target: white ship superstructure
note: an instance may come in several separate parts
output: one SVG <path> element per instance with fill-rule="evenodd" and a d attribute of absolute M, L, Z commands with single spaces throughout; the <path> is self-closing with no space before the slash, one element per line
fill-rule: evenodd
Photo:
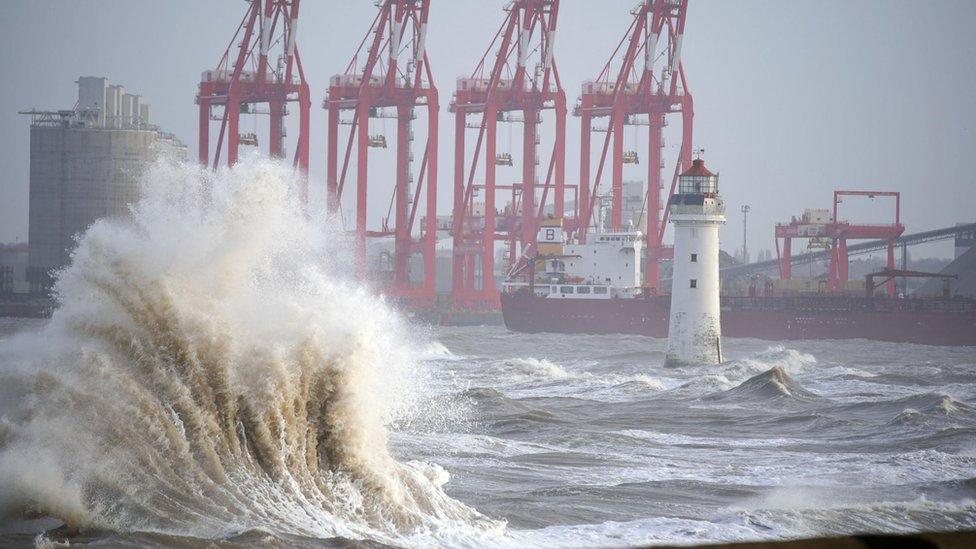
<path fill-rule="evenodd" d="M 539 231 L 540 254 L 535 262 L 533 291 L 537 296 L 558 299 L 606 299 L 635 297 L 640 289 L 643 277 L 641 256 L 644 245 L 644 235 L 638 231 L 603 232 L 599 231 L 589 232 L 585 243 L 566 243 L 562 241 L 563 235 L 561 228 L 554 226 L 555 220 L 547 220 L 554 224 L 547 226 L 545 221 Z M 528 282 L 521 281 L 504 283 L 504 291 L 512 291 L 529 286 Z"/>

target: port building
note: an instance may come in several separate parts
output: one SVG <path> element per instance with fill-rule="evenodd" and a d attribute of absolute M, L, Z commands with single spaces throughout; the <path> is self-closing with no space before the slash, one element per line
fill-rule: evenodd
<path fill-rule="evenodd" d="M 127 92 L 123 86 L 111 84 L 106 77 L 79 77 L 77 104 L 72 109 L 53 111 L 30 110 L 22 113 L 30 116 L 30 150 L 28 256 L 26 276 L 31 293 L 45 293 L 53 282 L 53 273 L 68 263 L 77 236 L 98 219 L 127 214 L 129 205 L 138 200 L 140 192 L 139 177 L 146 166 L 160 154 L 171 154 L 185 160 L 187 148 L 176 138 L 153 124 L 150 105 L 138 94 Z"/>

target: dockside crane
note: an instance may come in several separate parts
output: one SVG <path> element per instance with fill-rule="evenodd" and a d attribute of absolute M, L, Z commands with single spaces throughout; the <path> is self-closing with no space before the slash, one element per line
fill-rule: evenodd
<path fill-rule="evenodd" d="M 788 223 L 778 223 L 775 228 L 775 241 L 781 279 L 786 280 L 792 278 L 792 240 L 797 239 L 808 239 L 810 248 L 824 248 L 830 257 L 827 278 L 827 290 L 831 292 L 846 291 L 849 280 L 849 260 L 848 239 L 884 240 L 886 253 L 886 270 L 895 271 L 895 259 L 894 250 L 898 239 L 904 232 L 905 228 L 901 221 L 900 193 L 892 191 L 868 190 L 834 190 L 832 210 L 809 210 L 800 218 L 795 217 Z M 892 224 L 853 223 L 839 218 L 839 207 L 845 197 L 865 197 L 873 200 L 882 198 L 893 199 L 894 207 Z M 894 278 L 889 278 L 886 282 L 888 297 L 895 297 L 896 289 Z M 782 252 L 779 240 L 783 241 Z"/>
<path fill-rule="evenodd" d="M 452 295 L 454 308 L 489 310 L 499 308 L 498 293 L 494 280 L 496 240 L 507 242 L 509 269 L 534 256 L 539 225 L 549 203 L 553 219 L 562 219 L 565 213 L 565 128 L 567 109 L 554 54 L 554 43 L 559 6 L 559 0 L 514 0 L 505 7 L 507 17 L 470 76 L 460 78 L 449 110 L 455 114 L 455 158 L 453 218 L 451 227 L 453 242 Z M 554 110 L 555 132 L 544 183 L 539 185 L 538 174 L 541 117 L 544 110 Z M 498 152 L 498 123 L 522 123 L 522 154 L 511 151 Z M 516 166 L 521 168 L 521 180 L 510 184 L 497 184 L 496 166 Z M 466 152 L 466 133 L 469 128 L 478 132 L 469 158 Z M 500 190 L 510 197 L 507 205 L 500 211 L 495 204 Z"/>
<path fill-rule="evenodd" d="M 435 300 L 435 268 L 438 116 L 438 96 L 425 46 L 430 0 L 380 0 L 376 17 L 344 73 L 333 76 L 323 106 L 328 112 L 327 161 L 327 211 L 334 216 L 339 214 L 353 150 L 355 150 L 356 182 L 354 243 L 357 274 L 361 280 L 370 276 L 384 294 L 414 309 L 433 307 Z M 378 229 L 367 228 L 367 200 L 376 195 L 377 185 L 371 185 L 368 168 L 369 150 L 387 148 L 386 134 L 369 134 L 369 120 L 392 117 L 396 122 L 396 175 L 388 214 Z M 367 240 L 389 238 L 394 240 L 391 277 L 382 276 L 380 268 L 367 273 Z M 412 124 L 418 108 L 426 110 L 427 128 L 417 180 L 413 177 Z M 410 257 L 422 256 L 423 273 L 410 273 Z M 350 126 L 342 157 L 340 157 L 340 125 Z M 414 231 L 422 195 L 426 203 L 418 231 Z M 344 112 L 351 112 L 351 119 L 341 118 Z"/>
<path fill-rule="evenodd" d="M 257 133 L 240 134 L 240 114 L 267 114 L 270 118 L 268 151 L 271 157 L 286 158 L 284 117 L 289 103 L 298 103 L 299 131 L 295 144 L 293 164 L 300 172 L 302 180 L 301 196 L 304 204 L 307 200 L 307 174 L 309 163 L 309 139 L 310 91 L 303 69 L 296 39 L 297 34 L 300 0 L 250 0 L 246 12 L 231 41 L 215 69 L 203 72 L 196 101 L 199 106 L 199 134 L 198 157 L 201 164 L 216 168 L 220 163 L 225 142 L 227 165 L 236 164 L 240 145 L 258 146 Z M 220 120 L 215 153 L 210 157 L 211 120 Z M 254 106 L 267 103 L 268 111 L 260 111 Z"/>
<path fill-rule="evenodd" d="M 645 204 L 647 235 L 647 262 L 645 284 L 651 291 L 658 291 L 660 261 L 671 257 L 673 250 L 662 243 L 667 225 L 667 208 L 662 209 L 663 134 L 668 115 L 681 114 L 682 138 L 667 197 L 673 195 L 679 174 L 690 167 L 692 159 L 693 102 L 681 60 L 681 47 L 687 12 L 687 0 L 644 0 L 630 12 L 635 17 L 597 78 L 583 83 L 581 95 L 574 109 L 574 115 L 581 117 L 581 141 L 579 195 L 580 222 L 570 227 L 570 238 L 585 243 L 587 229 L 594 219 L 593 212 L 605 168 L 609 163 L 611 174 L 611 230 L 620 231 L 622 223 L 623 165 L 636 163 L 639 157 L 636 151 L 624 151 L 624 126 L 645 126 L 648 132 L 647 169 L 647 190 Z M 605 132 L 595 175 L 591 171 L 591 135 L 598 131 Z M 608 118 L 606 128 L 595 128 L 592 123 L 595 118 Z"/>

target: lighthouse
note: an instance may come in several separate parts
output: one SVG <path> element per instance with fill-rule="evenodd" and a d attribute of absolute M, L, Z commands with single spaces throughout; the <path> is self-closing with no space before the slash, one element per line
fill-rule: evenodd
<path fill-rule="evenodd" d="M 672 287 L 666 365 L 699 365 L 720 363 L 722 359 L 720 313 L 719 244 L 719 229 L 725 222 L 725 204 L 719 194 L 718 175 L 709 171 L 701 158 L 696 158 L 690 168 L 679 176 L 678 193 L 672 196 L 668 204 L 670 221 L 674 226 L 674 242 Z"/>

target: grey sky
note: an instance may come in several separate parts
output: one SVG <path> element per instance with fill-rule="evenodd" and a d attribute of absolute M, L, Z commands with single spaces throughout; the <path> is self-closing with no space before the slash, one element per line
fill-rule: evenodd
<path fill-rule="evenodd" d="M 976 36 L 976 3 L 968 0 L 921 2 L 897 0 L 828 1 L 690 0 L 683 57 L 695 103 L 695 146 L 705 148 L 708 165 L 722 173 L 722 191 L 730 207 L 729 224 L 723 232 L 723 247 L 730 250 L 741 244 L 740 204 L 750 203 L 750 248 L 772 248 L 772 225 L 810 207 L 828 207 L 834 188 L 870 188 L 903 192 L 903 217 L 911 232 L 976 219 L 976 180 L 971 166 L 976 145 Z M 59 0 L 7 1 L 0 27 L 5 43 L 0 55 L 4 85 L 0 90 L 0 161 L 0 242 L 27 238 L 28 120 L 16 111 L 29 108 L 69 108 L 75 102 L 75 80 L 80 75 L 102 75 L 143 95 L 153 106 L 154 120 L 183 139 L 196 156 L 196 110 L 193 99 L 201 71 L 215 66 L 246 7 L 240 0 Z M 440 213 L 449 213 L 454 130 L 447 107 L 457 76 L 471 72 L 502 20 L 502 0 L 434 0 L 427 45 L 441 94 Z M 299 45 L 313 93 L 311 181 L 313 199 L 320 211 L 324 185 L 326 116 L 320 107 L 329 76 L 343 70 L 376 11 L 371 0 L 304 0 Z M 583 79 L 594 78 L 628 24 L 633 0 L 562 0 L 556 55 L 569 100 L 574 102 Z M 566 174 L 571 184 L 578 180 L 578 119 L 569 118 Z M 376 195 L 370 217 L 378 217 L 389 199 L 386 192 Z M 869 208 L 852 205 L 850 216 L 881 220 Z M 950 255 L 951 243 L 928 247 L 925 254 Z M 370 165 L 383 174 L 385 158 L 377 155 Z M 631 176 L 638 179 L 645 167 L 639 166 Z M 517 177 L 518 168 L 499 177 Z"/>

